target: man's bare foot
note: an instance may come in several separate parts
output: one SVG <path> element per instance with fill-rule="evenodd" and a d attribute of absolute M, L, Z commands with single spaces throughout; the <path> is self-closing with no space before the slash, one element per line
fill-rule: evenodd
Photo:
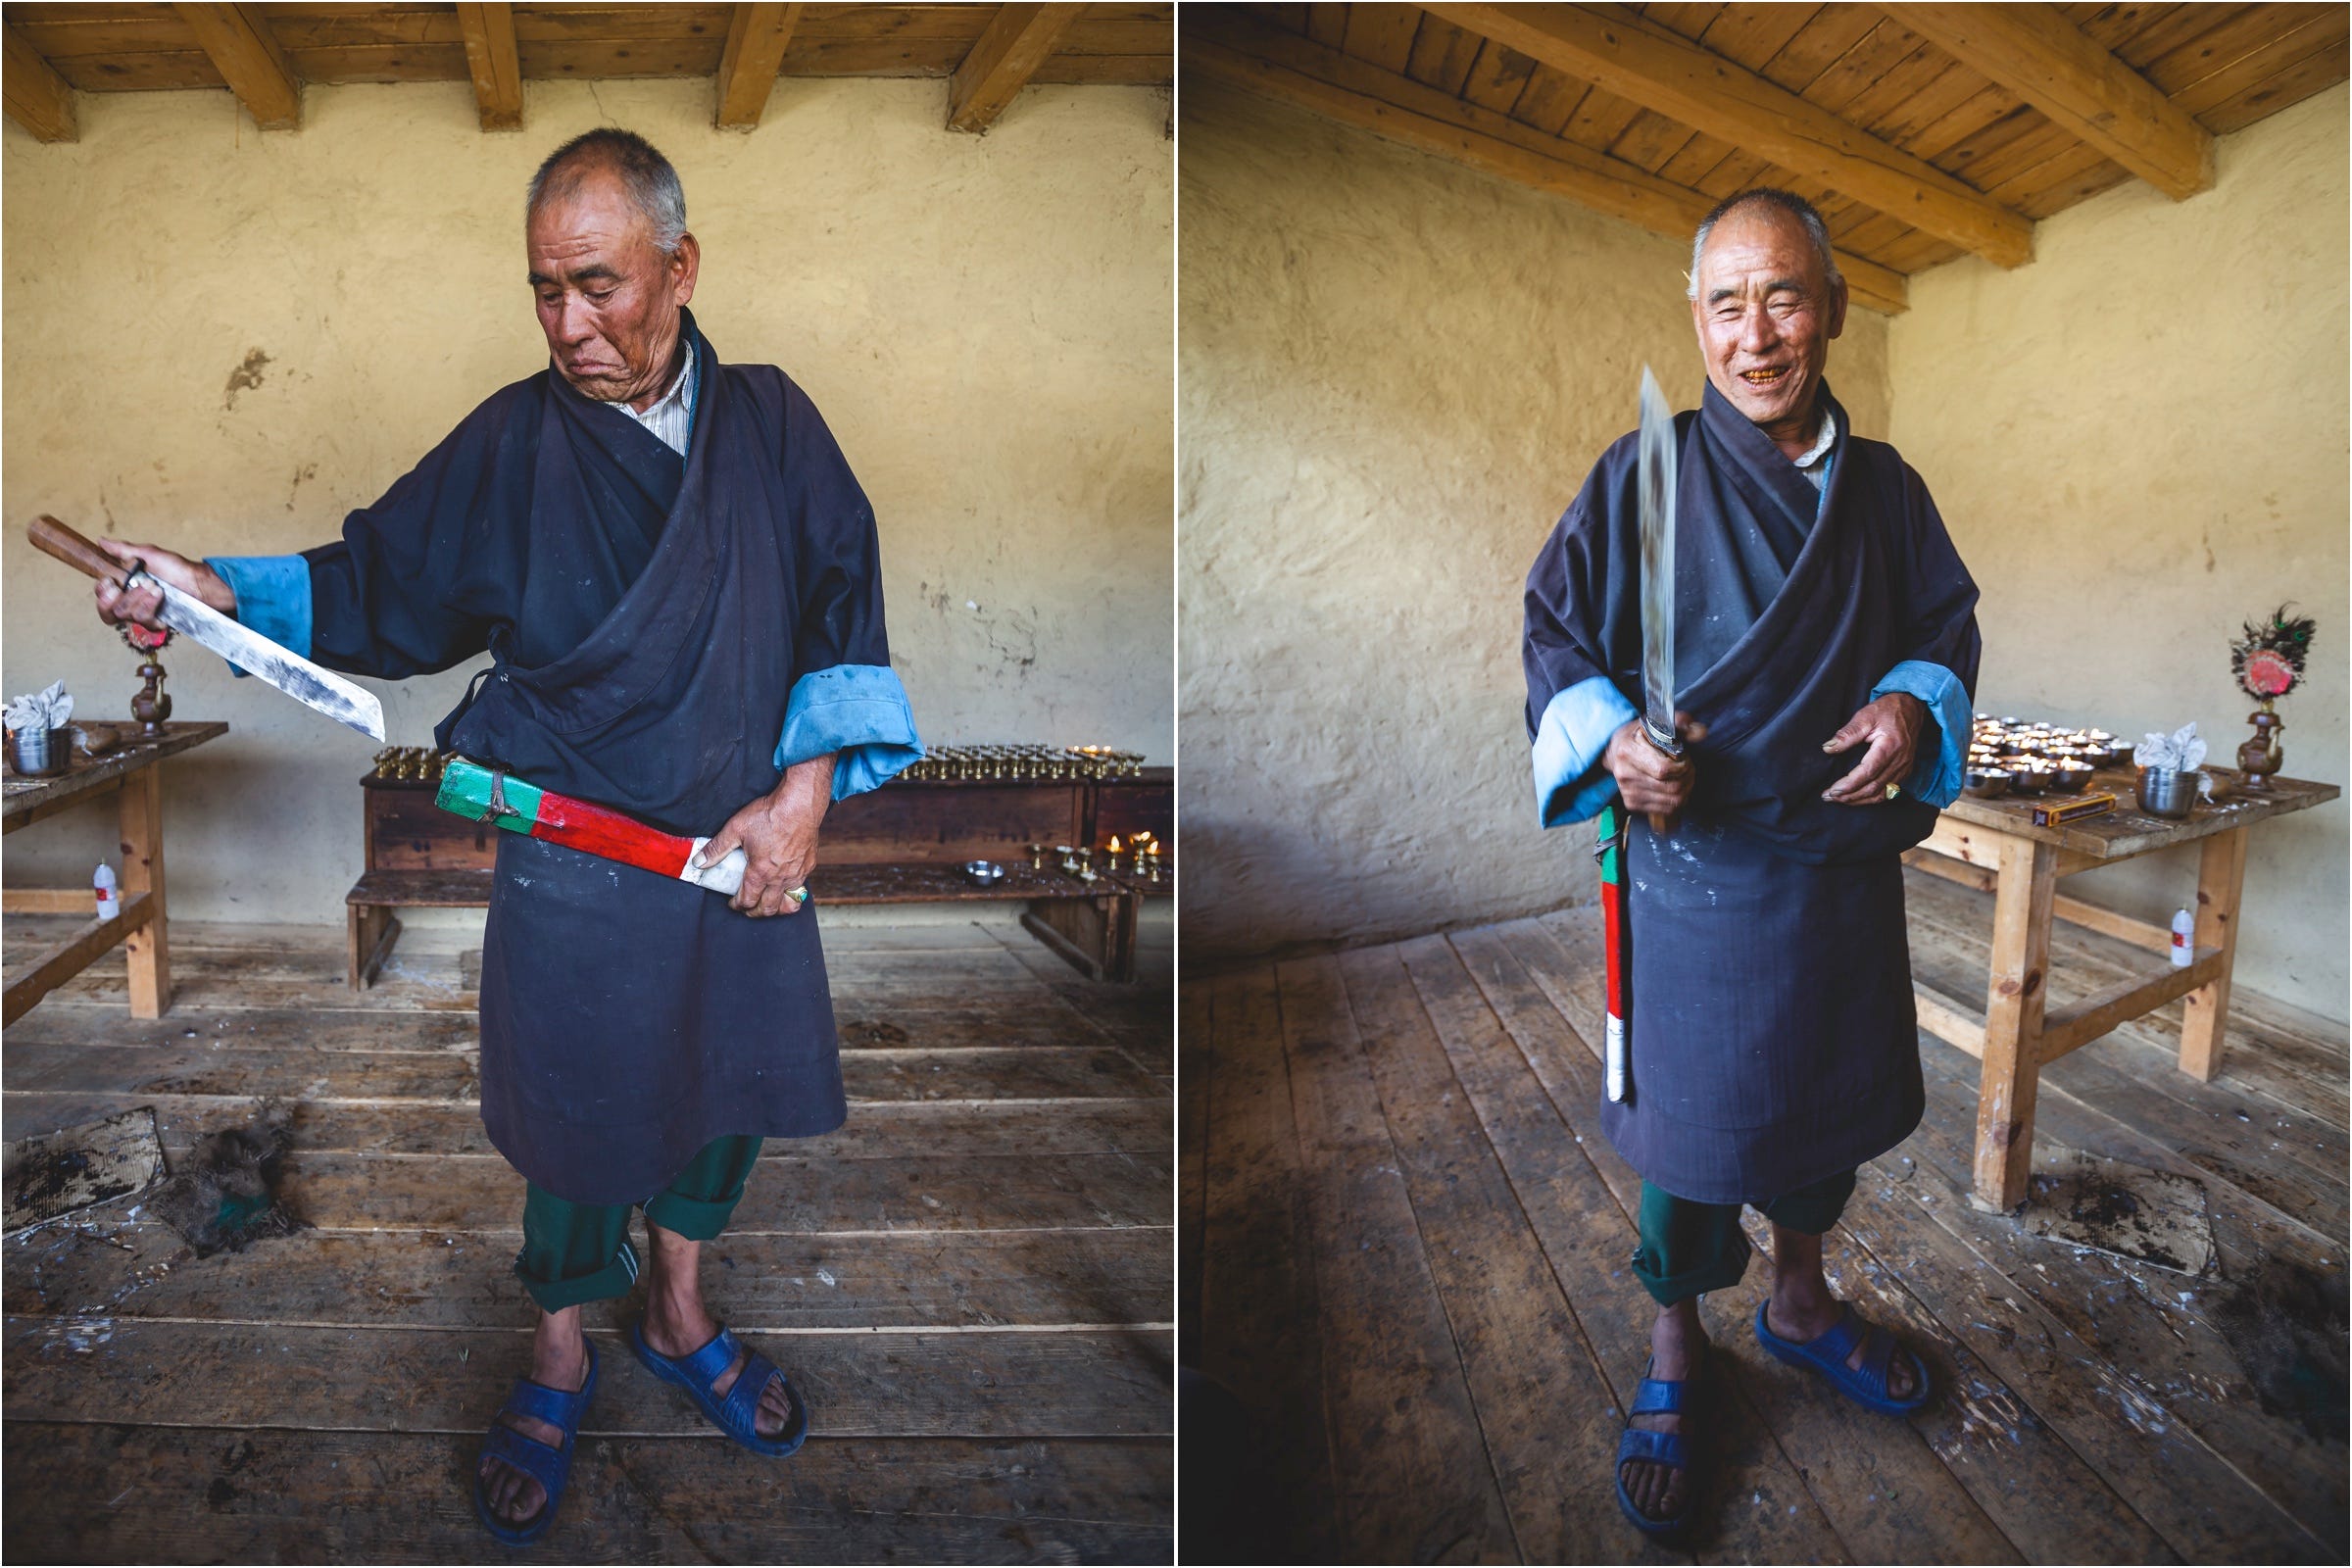
<path fill-rule="evenodd" d="M 699 1282 L 699 1243 L 691 1242 L 649 1222 L 653 1258 L 642 1333 L 649 1348 L 666 1358 L 690 1354 L 708 1345 L 719 1333 L 719 1325 L 705 1308 Z M 760 1438 L 773 1438 L 784 1432 L 793 1420 L 794 1404 L 782 1377 L 771 1378 L 762 1394 L 753 1425 Z M 746 1351 L 710 1386 L 714 1398 L 723 1398 L 732 1387 L 750 1353 Z"/>
<path fill-rule="evenodd" d="M 1808 1343 L 1837 1325 L 1843 1315 L 1843 1305 L 1833 1296 L 1822 1268 L 1823 1237 L 1791 1230 L 1775 1223 L 1773 1229 L 1775 1279 L 1764 1321 L 1773 1334 L 1793 1344 Z M 1886 1396 L 1897 1402 L 1911 1397 L 1919 1386 L 1910 1354 L 1898 1353 L 1888 1359 Z M 1845 1364 L 1859 1370 L 1864 1358 L 1865 1342 L 1858 1334 L 1855 1348 Z"/>
<path fill-rule="evenodd" d="M 534 1339 L 531 1380 L 550 1388 L 576 1393 L 585 1386 L 588 1372 L 588 1351 L 580 1326 L 577 1306 L 554 1314 L 542 1313 Z M 537 1480 L 487 1454 L 478 1467 L 491 1512 L 511 1527 L 520 1528 L 536 1518 L 546 1502 L 546 1492 Z M 564 1440 L 563 1429 L 546 1422 L 503 1410 L 498 1418 L 522 1435 L 560 1449 Z"/>
<path fill-rule="evenodd" d="M 1777 1287 L 1766 1307 L 1766 1324 L 1772 1333 L 1792 1344 L 1808 1344 L 1836 1326 L 1844 1316 L 1844 1304 L 1829 1294 L 1825 1285 L 1817 1296 L 1804 1292 L 1797 1299 L 1784 1300 L 1783 1292 Z M 1902 1352 L 1898 1351 L 1887 1360 L 1886 1396 L 1897 1402 L 1909 1398 L 1919 1388 L 1911 1356 Z M 1857 1334 L 1855 1348 L 1844 1364 L 1856 1370 L 1862 1366 L 1865 1348 L 1862 1335 Z"/>
<path fill-rule="evenodd" d="M 1647 1375 L 1658 1381 L 1687 1381 L 1697 1375 L 1708 1347 L 1693 1298 L 1661 1309 L 1653 1326 L 1651 1341 L 1652 1362 Z M 1635 1505 L 1648 1518 L 1661 1521 L 1679 1518 L 1684 1512 L 1688 1470 L 1645 1460 L 1629 1459 L 1620 1467 L 1620 1478 Z M 1628 1423 L 1636 1429 L 1673 1434 L 1683 1431 L 1684 1415 L 1658 1413 L 1633 1416 Z"/>

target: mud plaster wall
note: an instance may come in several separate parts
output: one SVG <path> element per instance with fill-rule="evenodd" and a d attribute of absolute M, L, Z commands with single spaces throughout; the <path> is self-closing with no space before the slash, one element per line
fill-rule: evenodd
<path fill-rule="evenodd" d="M 1523 580 L 1536 552 L 1604 446 L 1631 427 L 1641 367 L 1651 364 L 1676 407 L 1694 406 L 1704 380 L 1682 289 L 1688 245 L 1210 82 L 1188 78 L 1181 89 L 1181 713 L 1187 867 L 1182 925 L 1188 956 L 1386 937 L 1529 912 L 1594 898 L 1590 827 L 1539 829 L 1528 761 L 1519 653 Z M 1886 435 L 1885 318 L 1857 309 L 1831 358 L 1831 379 L 1866 436 Z"/>
<path fill-rule="evenodd" d="M 2307 683 L 2281 705 L 2287 773 L 2343 785 L 2347 769 L 2347 92 L 2341 86 L 2219 141 L 2216 188 L 2178 204 L 2135 180 L 2038 224 L 2034 263 L 2011 272 L 1964 260 L 1914 278 L 1911 311 L 1892 324 L 1893 439 L 1928 481 L 1984 591 L 1981 708 L 2138 732 L 2197 721 L 2217 763 L 2231 764 L 2253 705 L 2231 681 L 2227 644 L 2243 620 L 2291 598 L 2320 622 Z M 2348 807 L 2341 801 L 2253 830 L 2236 975 L 2243 984 L 2340 1020 L 2346 1016 Z M 2186 850 L 2074 878 L 2068 892 L 2164 922 L 2194 888 L 2196 855 Z"/>
<path fill-rule="evenodd" d="M 466 84 L 311 88 L 300 131 L 258 133 L 224 92 L 80 96 L 78 143 L 40 147 L 11 123 L 5 133 L 5 688 L 18 693 L 65 677 L 88 716 L 125 714 L 136 662 L 93 618 L 82 580 L 28 549 L 23 524 L 44 510 L 83 528 L 211 554 L 283 554 L 329 539 L 488 393 L 546 365 L 523 275 L 520 193 L 535 163 L 564 138 L 604 122 L 641 129 L 678 164 L 705 258 L 696 313 L 722 357 L 779 364 L 810 391 L 867 490 L 880 522 L 894 657 L 928 739 L 1105 742 L 1171 760 L 1171 180 L 1168 94 L 1148 89 L 1046 87 L 1027 91 L 985 138 L 945 132 L 945 84 L 935 81 L 785 81 L 753 135 L 712 131 L 708 80 L 530 84 L 524 132 L 482 134 Z M 227 719 L 233 734 L 167 766 L 172 907 L 198 918 L 336 919 L 361 857 L 359 788 L 373 747 L 192 649 L 169 656 L 176 717 Z M 73 813 L 6 841 L 10 881 L 84 880 L 113 834 L 101 808 Z M 393 743 L 421 745 L 464 686 L 462 671 L 379 687 Z"/>

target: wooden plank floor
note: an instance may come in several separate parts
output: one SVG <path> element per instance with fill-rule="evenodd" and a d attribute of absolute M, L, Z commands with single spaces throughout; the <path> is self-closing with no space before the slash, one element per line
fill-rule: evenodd
<path fill-rule="evenodd" d="M 1621 1521 L 1608 1485 L 1621 1415 L 1643 1367 L 1652 1306 L 1630 1271 L 1640 1181 L 1598 1133 L 1598 914 L 1586 909 L 1215 975 L 1181 988 L 1179 1354 L 1208 1380 L 1184 1404 L 1186 1560 L 1612 1562 L 1669 1558 Z M 1740 1290 L 1707 1297 L 1701 1309 L 1731 1390 L 1712 1417 L 1696 1560 L 1794 1562 L 2341 1562 L 2346 1559 L 2346 1031 L 2239 989 L 2223 1076 L 2206 1086 L 2177 1072 L 2180 1004 L 2063 1058 L 2042 1079 L 2036 1168 L 2071 1147 L 2201 1182 L 2220 1262 L 2200 1278 L 2029 1235 L 2016 1217 L 1978 1214 L 1966 1202 L 1978 1064 L 1923 1032 L 1929 1110 L 1913 1138 L 1870 1165 L 1827 1251 L 1831 1283 L 1918 1348 L 1942 1394 L 1908 1422 L 1874 1416 L 1757 1349 L 1748 1324 L 1770 1282 L 1767 1231 L 1750 1212 L 1758 1258 Z M 1914 969 L 1954 997 L 1984 996 L 1990 898 L 1908 872 Z M 2093 992 L 2149 956 L 2064 923 L 2055 942 L 2053 1004 Z"/>
<path fill-rule="evenodd" d="M 1172 1550 L 1172 984 L 1167 922 L 1146 922 L 1143 986 L 1095 986 L 1048 956 L 1009 918 L 889 924 L 864 911 L 825 932 L 852 1108 L 847 1126 L 821 1139 L 770 1142 L 730 1233 L 710 1249 L 706 1284 L 714 1311 L 792 1373 L 813 1409 L 814 1435 L 792 1460 L 764 1462 L 731 1446 L 630 1359 L 621 1334 L 637 1302 L 587 1307 L 603 1369 L 561 1519 L 537 1552 L 548 1561 L 1166 1561 Z M 273 1095 L 295 1110 L 285 1196 L 312 1229 L 202 1261 L 132 1200 L 24 1232 L 5 1246 L 5 1556 L 25 1562 L 489 1561 L 500 1550 L 474 1521 L 465 1485 L 482 1433 L 527 1357 L 530 1304 L 513 1275 L 523 1185 L 484 1139 L 475 1104 L 477 936 L 410 933 L 369 994 L 345 991 L 340 929 L 173 924 L 176 1004 L 161 1021 L 128 1019 L 121 956 L 95 966 L 5 1033 L 7 1139 L 152 1104 L 171 1158 Z M 4 947 L 11 962 L 48 939 L 41 919 L 10 919 Z"/>

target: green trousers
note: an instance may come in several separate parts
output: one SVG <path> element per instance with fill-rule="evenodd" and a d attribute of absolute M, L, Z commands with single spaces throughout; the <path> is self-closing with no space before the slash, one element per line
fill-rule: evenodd
<path fill-rule="evenodd" d="M 1741 1205 L 1703 1203 L 1672 1196 L 1644 1180 L 1639 1207 L 1640 1244 L 1633 1256 L 1634 1270 L 1643 1286 L 1661 1306 L 1739 1284 L 1752 1251 L 1741 1226 Z M 1817 1237 L 1834 1227 L 1856 1185 L 1856 1174 L 1849 1169 L 1754 1206 L 1773 1224 Z"/>
<path fill-rule="evenodd" d="M 588 1301 L 627 1296 L 640 1272 L 640 1259 L 628 1237 L 631 1211 L 642 1205 L 649 1222 L 692 1241 L 712 1241 L 724 1231 L 763 1144 L 759 1137 L 733 1136 L 714 1139 L 663 1190 L 638 1204 L 585 1204 L 566 1201 L 532 1184 L 526 1188 L 522 1246 L 514 1267 L 539 1308 L 552 1313 Z"/>

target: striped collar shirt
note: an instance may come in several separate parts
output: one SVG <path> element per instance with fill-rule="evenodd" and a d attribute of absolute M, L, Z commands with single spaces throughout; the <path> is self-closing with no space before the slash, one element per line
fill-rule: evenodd
<path fill-rule="evenodd" d="M 1792 461 L 1800 472 L 1817 490 L 1825 494 L 1829 475 L 1829 457 L 1838 434 L 1835 414 L 1824 407 L 1820 430 L 1815 442 L 1808 452 Z"/>
<path fill-rule="evenodd" d="M 645 427 L 682 457 L 686 455 L 692 426 L 692 415 L 697 378 L 697 352 L 690 338 L 686 344 L 686 357 L 679 373 L 662 397 L 641 413 L 625 400 L 612 405 Z"/>

